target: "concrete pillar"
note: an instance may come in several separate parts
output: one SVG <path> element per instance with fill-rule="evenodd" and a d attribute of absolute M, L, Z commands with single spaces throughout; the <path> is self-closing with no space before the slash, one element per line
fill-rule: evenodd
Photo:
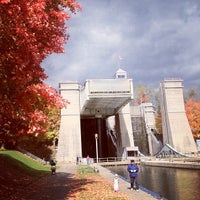
<path fill-rule="evenodd" d="M 62 96 L 70 102 L 70 104 L 66 107 L 68 108 L 63 108 L 61 111 L 61 122 L 59 136 L 58 144 L 58 148 L 56 158 L 58 162 L 75 162 L 77 157 L 82 157 L 81 133 L 80 122 L 80 99 L 79 86 L 77 82 L 68 82 L 64 83 L 60 83 L 60 92 Z"/>
<path fill-rule="evenodd" d="M 116 125 L 117 143 L 117 156 L 120 157 L 122 156 L 123 152 L 126 147 L 134 147 L 133 133 L 131 119 L 130 107 L 129 103 L 122 108 L 120 110 L 116 116 Z"/>

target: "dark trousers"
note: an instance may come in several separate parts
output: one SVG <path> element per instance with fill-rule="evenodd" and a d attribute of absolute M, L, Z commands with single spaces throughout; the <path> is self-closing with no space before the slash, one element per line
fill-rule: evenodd
<path fill-rule="evenodd" d="M 139 186 L 137 182 L 137 177 L 130 177 L 131 188 L 138 189 L 139 189 Z"/>
<path fill-rule="evenodd" d="M 56 171 L 56 166 L 51 166 L 51 174 L 54 175 Z"/>

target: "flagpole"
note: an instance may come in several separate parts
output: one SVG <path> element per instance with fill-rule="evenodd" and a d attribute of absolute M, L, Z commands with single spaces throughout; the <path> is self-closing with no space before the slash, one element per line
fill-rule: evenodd
<path fill-rule="evenodd" d="M 123 58 L 121 55 L 118 55 L 118 64 L 120 69 L 121 65 L 120 67 L 121 64 L 121 60 L 122 62 Z"/>

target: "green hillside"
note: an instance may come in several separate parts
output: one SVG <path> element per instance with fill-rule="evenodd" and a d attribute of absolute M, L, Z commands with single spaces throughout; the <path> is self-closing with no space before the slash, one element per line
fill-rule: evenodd
<path fill-rule="evenodd" d="M 0 190 L 0 199 L 14 199 L 15 196 L 17 200 L 17 195 L 21 193 L 28 186 L 32 184 L 42 177 L 50 173 L 50 168 L 49 166 L 45 166 L 25 156 L 19 152 L 15 151 L 11 151 L 4 150 L 0 151 L 0 181 L 1 185 Z"/>

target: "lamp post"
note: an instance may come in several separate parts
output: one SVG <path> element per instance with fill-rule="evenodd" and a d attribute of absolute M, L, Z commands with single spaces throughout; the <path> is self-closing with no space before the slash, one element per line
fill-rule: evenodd
<path fill-rule="evenodd" d="M 95 137 L 96 145 L 96 161 L 98 164 L 98 135 L 99 134 L 95 133 Z"/>

